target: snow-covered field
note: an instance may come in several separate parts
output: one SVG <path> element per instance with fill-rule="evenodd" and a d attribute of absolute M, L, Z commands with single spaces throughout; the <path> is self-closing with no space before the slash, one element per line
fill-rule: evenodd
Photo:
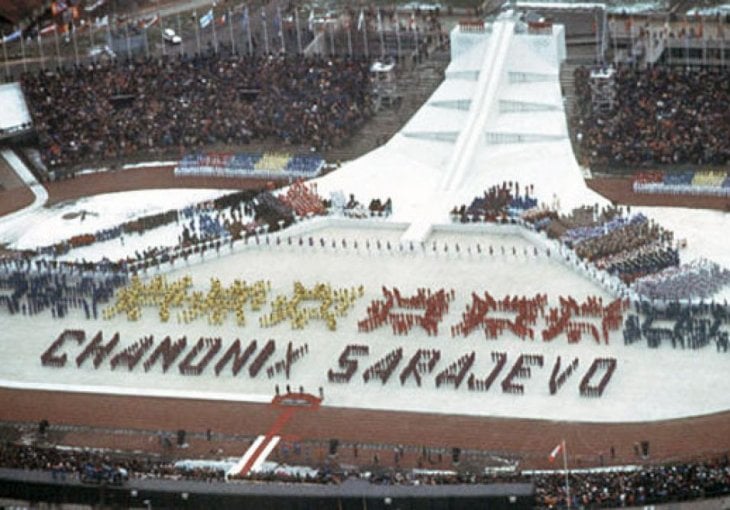
<path fill-rule="evenodd" d="M 40 246 L 46 246 L 78 235 L 115 227 L 125 222 L 139 217 L 158 213 L 213 199 L 232 192 L 224 189 L 216 190 L 169 189 L 164 191 L 156 190 L 148 190 L 112 193 L 87 197 L 38 210 L 33 215 L 7 222 L 0 218 L 0 243 L 6 243 L 17 249 L 31 249 Z M 154 241 L 145 238 L 143 248 L 160 244 L 174 244 L 179 234 L 179 227 L 169 229 L 159 229 L 155 231 Z M 96 248 L 94 253 L 103 253 L 109 258 L 113 258 L 115 254 L 108 251 L 108 246 Z M 74 255 L 82 258 L 88 255 L 83 249 Z M 133 253 L 136 247 L 128 246 L 128 253 Z M 128 238 L 124 240 L 134 242 L 135 237 Z"/>
<path fill-rule="evenodd" d="M 313 321 L 304 329 L 294 331 L 288 322 L 264 329 L 257 320 L 266 313 L 247 310 L 247 325 L 239 328 L 231 316 L 222 326 L 209 325 L 203 318 L 189 324 L 179 323 L 174 308 L 170 322 L 161 323 L 154 308 L 144 308 L 142 320 L 132 323 L 120 315 L 110 320 L 86 320 L 79 311 L 60 321 L 47 314 L 31 317 L 15 316 L 4 330 L 8 341 L 0 342 L 0 359 L 14 361 L 0 366 L 0 377 L 4 385 L 49 385 L 54 388 L 240 400 L 269 401 L 277 384 L 283 389 L 287 383 L 314 393 L 323 387 L 326 405 L 584 421 L 643 421 L 709 413 L 730 408 L 730 380 L 723 376 L 729 359 L 710 347 L 702 351 L 675 351 L 667 346 L 652 351 L 642 342 L 626 348 L 619 332 L 612 333 L 609 345 L 597 344 L 587 335 L 577 344 L 569 344 L 564 334 L 551 342 L 520 340 L 507 332 L 498 340 L 488 340 L 478 331 L 465 338 L 450 336 L 450 326 L 457 324 L 471 299 L 471 292 L 496 296 L 547 294 L 550 306 L 557 306 L 559 296 L 600 296 L 607 302 L 612 298 L 598 285 L 570 269 L 556 257 L 530 251 L 534 245 L 520 236 L 485 233 L 437 232 L 425 245 L 437 241 L 438 251 L 395 251 L 401 228 L 359 228 L 354 220 L 352 228 L 324 226 L 301 236 L 326 239 L 326 248 L 286 244 L 223 248 L 219 255 L 195 256 L 166 275 L 169 281 L 191 274 L 196 290 L 207 292 L 211 277 L 228 284 L 237 278 L 247 281 L 270 280 L 269 302 L 279 295 L 291 296 L 295 280 L 309 286 L 326 281 L 336 288 L 365 287 L 365 294 L 338 323 L 336 332 L 329 331 L 321 321 Z M 84 348 L 68 340 L 56 354 L 68 353 L 68 364 L 62 368 L 41 367 L 40 356 L 65 329 L 83 329 L 88 341 L 101 330 L 105 341 L 118 331 L 122 339 L 112 355 L 146 335 L 153 335 L 157 344 L 166 336 L 176 339 L 186 335 L 189 345 L 175 361 L 179 364 L 199 337 L 222 337 L 223 347 L 201 376 L 181 375 L 175 364 L 166 375 L 158 364 L 148 373 L 139 365 L 130 373 L 125 369 L 111 370 L 107 360 L 96 371 L 89 360 L 78 369 L 74 361 Z M 370 300 L 382 298 L 381 286 L 398 287 L 407 296 L 420 287 L 454 289 L 456 296 L 435 338 L 415 327 L 408 336 L 395 336 L 388 325 L 369 333 L 358 332 L 357 321 L 365 318 Z M 435 375 L 463 355 L 475 351 L 476 359 L 470 373 L 484 380 L 494 367 L 491 352 L 506 352 L 508 361 L 487 393 L 468 391 L 465 380 L 459 388 L 435 386 Z M 257 377 L 249 376 L 248 365 L 235 377 L 228 365 L 218 377 L 212 368 L 236 338 L 245 346 L 252 340 L 258 340 L 257 354 L 268 339 L 276 341 L 276 350 Z M 599 357 L 616 357 L 619 363 L 602 399 L 580 397 L 579 384 L 592 362 Z M 525 385 L 524 395 L 504 394 L 499 386 L 521 353 L 544 355 L 544 367 L 532 367 L 532 378 L 514 381 Z M 369 345 L 370 354 L 355 358 L 360 366 L 349 384 L 329 383 L 327 370 L 339 371 L 338 359 L 347 344 Z M 412 377 L 401 385 L 398 376 L 418 349 L 439 349 L 441 356 L 432 373 L 424 373 L 420 388 Z M 403 358 L 385 386 L 379 380 L 363 381 L 363 372 L 393 349 L 403 347 Z M 292 365 L 289 381 L 281 374 L 268 378 L 265 368 L 284 358 L 288 342 L 309 346 L 308 354 Z M 578 368 L 556 395 L 551 396 L 547 385 L 558 355 L 563 365 L 578 357 Z M 494 247 L 494 255 L 465 250 L 476 245 Z M 536 333 L 545 327 L 545 321 L 538 319 Z M 443 243 L 451 243 L 449 253 L 442 250 Z M 453 251 L 457 241 L 462 248 L 458 254 Z M 337 248 L 331 248 L 330 240 L 338 239 Z M 666 374 L 689 374 L 680 379 Z M 342 248 L 341 239 L 345 238 L 349 247 Z M 388 254 L 386 242 L 394 243 Z M 379 253 L 374 242 L 382 241 Z"/>

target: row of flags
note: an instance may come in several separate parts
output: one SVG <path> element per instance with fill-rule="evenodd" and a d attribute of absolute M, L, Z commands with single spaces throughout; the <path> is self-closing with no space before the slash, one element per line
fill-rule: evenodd
<path fill-rule="evenodd" d="M 54 0 L 51 5 L 51 10 L 57 17 L 55 22 L 39 29 L 30 36 L 24 36 L 22 29 L 18 29 L 9 34 L 0 34 L 0 40 L 5 54 L 6 44 L 20 40 L 23 65 L 26 66 L 24 40 L 36 38 L 42 62 L 46 59 L 43 48 L 43 37 L 55 36 L 56 59 L 60 62 L 59 34 L 66 34 L 66 42 L 72 42 L 76 63 L 80 63 L 77 33 L 87 33 L 92 47 L 98 43 L 94 39 L 95 30 L 106 28 L 107 33 L 106 40 L 111 49 L 117 53 L 126 51 L 128 57 L 143 47 L 148 57 L 151 50 L 147 32 L 150 27 L 158 24 L 164 29 L 163 19 L 160 13 L 139 19 L 132 24 L 128 23 L 118 24 L 114 29 L 117 35 L 112 36 L 112 22 L 108 15 L 91 20 L 91 13 L 109 0 L 97 0 L 92 4 L 87 4 L 85 19 L 78 20 L 78 10 L 71 0 Z M 272 27 L 281 45 L 281 53 L 287 51 L 284 33 L 285 24 L 296 30 L 296 43 L 299 54 L 303 52 L 299 14 L 297 10 L 286 21 L 282 16 L 281 8 L 277 6 L 270 24 L 267 18 L 267 11 L 262 7 L 260 14 L 263 44 L 267 54 L 270 49 L 269 31 Z M 213 8 L 209 8 L 201 17 L 193 14 L 197 48 L 201 50 L 200 30 L 211 28 L 214 48 L 218 51 L 218 36 L 215 26 L 228 25 L 231 47 L 235 48 L 237 44 L 233 28 L 233 14 L 231 9 L 216 17 Z M 330 51 L 335 54 L 335 27 L 337 23 L 333 17 L 322 19 L 315 17 L 315 12 L 311 9 L 305 24 L 312 33 L 322 23 L 320 30 L 329 33 L 322 42 L 325 46 L 329 40 Z M 249 53 L 254 53 L 249 6 L 242 6 L 241 26 Z M 364 10 L 360 10 L 357 18 L 357 31 L 361 32 L 365 54 L 369 56 L 368 23 Z M 377 9 L 375 19 L 380 38 L 381 57 L 385 55 L 384 26 L 381 10 Z M 344 19 L 349 55 L 353 54 L 353 34 L 351 29 L 354 16 Z M 401 53 L 400 20 L 396 12 L 394 25 L 399 55 Z M 166 53 L 166 43 L 175 39 L 168 39 L 167 30 L 160 30 L 161 52 Z M 418 33 L 414 12 L 407 27 L 413 30 L 418 44 Z M 182 27 L 178 13 L 178 30 Z M 180 51 L 184 51 L 184 46 L 180 45 Z M 140 30 L 129 31 L 135 27 Z M 179 36 L 175 44 L 180 43 Z"/>

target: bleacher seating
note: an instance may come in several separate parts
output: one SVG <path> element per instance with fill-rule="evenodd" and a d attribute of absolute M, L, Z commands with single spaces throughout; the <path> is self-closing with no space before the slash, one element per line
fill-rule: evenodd
<path fill-rule="evenodd" d="M 633 189 L 636 193 L 659 194 L 675 194 L 721 196 L 730 196 L 730 175 L 727 171 L 709 170 L 703 171 L 691 171 L 673 172 L 647 171 L 635 173 L 633 181 Z"/>
<path fill-rule="evenodd" d="M 324 165 L 324 159 L 320 156 L 315 154 L 293 155 L 286 153 L 275 153 L 271 152 L 261 153 L 248 153 L 233 154 L 219 153 L 195 153 L 185 155 L 175 168 L 175 175 L 180 176 L 240 177 L 251 178 L 308 178 L 318 176 Z"/>

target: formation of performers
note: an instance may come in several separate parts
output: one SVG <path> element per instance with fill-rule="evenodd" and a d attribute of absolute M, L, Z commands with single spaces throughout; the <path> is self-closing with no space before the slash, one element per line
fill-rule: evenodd
<path fill-rule="evenodd" d="M 0 258 L 0 306 L 4 306 L 10 315 L 21 314 L 30 316 L 50 311 L 54 318 L 63 318 L 68 314 L 70 309 L 81 309 L 87 319 L 98 318 L 99 307 L 111 299 L 116 289 L 127 284 L 127 272 L 120 267 L 112 264 L 105 260 L 99 263 L 78 264 L 72 263 L 62 263 L 40 259 L 33 261 L 26 258 Z"/>
<path fill-rule="evenodd" d="M 334 289 L 327 283 L 317 283 L 310 289 L 306 288 L 301 282 L 295 281 L 293 287 L 293 297 L 289 298 L 284 295 L 279 295 L 270 303 L 272 311 L 267 315 L 260 317 L 259 322 L 260 326 L 265 327 L 273 326 L 287 320 L 290 322 L 292 329 L 302 329 L 307 326 L 310 320 L 323 320 L 330 331 L 335 331 L 337 327 L 337 317 L 344 317 L 354 305 L 357 299 L 364 295 L 364 286 L 350 288 Z M 319 306 L 308 307 L 304 306 L 307 301 L 313 301 Z"/>
<path fill-rule="evenodd" d="M 119 290 L 115 303 L 105 310 L 103 318 L 108 320 L 119 314 L 125 314 L 128 320 L 137 321 L 142 317 L 142 307 L 154 307 L 158 309 L 159 317 L 162 322 L 170 321 L 170 308 L 179 308 L 177 318 L 178 322 L 187 324 L 200 318 L 206 317 L 210 325 L 222 325 L 230 312 L 235 314 L 237 326 L 245 326 L 244 306 L 248 306 L 256 312 L 264 306 L 271 287 L 270 281 L 259 280 L 250 284 L 236 278 L 230 286 L 224 287 L 219 278 L 212 278 L 208 294 L 192 290 L 192 278 L 188 275 L 169 283 L 164 276 L 155 276 L 147 283 L 142 283 L 139 277 L 133 275 L 129 285 Z"/>
<path fill-rule="evenodd" d="M 480 196 L 475 197 L 469 206 L 463 205 L 454 207 L 451 212 L 452 220 L 463 223 L 472 222 L 506 222 L 511 218 L 518 217 L 522 212 L 535 208 L 539 202 L 532 196 L 534 192 L 534 185 L 524 186 L 521 192 L 519 183 L 510 181 L 491 187 Z"/>
<path fill-rule="evenodd" d="M 635 314 L 630 314 L 626 319 L 623 330 L 624 342 L 629 345 L 645 339 L 649 348 L 658 348 L 664 343 L 675 349 L 689 349 L 694 350 L 706 348 L 714 342 L 718 353 L 727 353 L 730 346 L 728 330 L 720 329 L 730 323 L 730 308 L 726 302 L 689 305 L 677 302 L 659 306 L 645 301 L 635 304 Z M 662 322 L 672 323 L 672 327 L 661 327 L 657 325 Z"/>

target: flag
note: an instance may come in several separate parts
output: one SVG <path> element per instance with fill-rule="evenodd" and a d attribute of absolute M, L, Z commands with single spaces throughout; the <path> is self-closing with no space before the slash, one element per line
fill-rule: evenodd
<path fill-rule="evenodd" d="M 52 3 L 51 8 L 53 17 L 65 11 L 68 7 L 65 2 L 59 0 Z"/>
<path fill-rule="evenodd" d="M 282 30 L 282 24 L 280 8 L 277 7 L 277 11 L 275 13 L 272 24 L 275 31 L 276 31 L 277 35 L 281 37 L 283 33 Z"/>
<path fill-rule="evenodd" d="M 211 8 L 208 12 L 199 19 L 199 23 L 201 28 L 206 28 L 213 20 L 214 14 L 213 16 L 213 11 Z"/>
<path fill-rule="evenodd" d="M 145 29 L 147 29 L 152 26 L 156 24 L 160 21 L 160 17 L 158 13 L 156 15 L 146 18 L 140 19 L 139 24 L 140 28 Z"/>
<path fill-rule="evenodd" d="M 383 25 L 382 20 L 381 13 L 380 9 L 378 9 L 377 14 L 377 29 L 380 33 L 381 32 L 383 31 Z"/>
<path fill-rule="evenodd" d="M 313 31 L 314 29 L 313 24 L 314 26 L 314 14 L 313 10 L 310 10 L 309 16 L 308 19 L 308 27 L 309 31 Z"/>
<path fill-rule="evenodd" d="M 360 31 L 362 30 L 365 22 L 364 13 L 362 8 L 358 17 L 357 30 Z"/>
<path fill-rule="evenodd" d="M 21 38 L 22 31 L 19 29 L 14 32 L 6 36 L 3 36 L 2 41 L 5 44 Z"/>
<path fill-rule="evenodd" d="M 97 18 L 95 23 L 95 27 L 100 28 L 109 26 L 109 17 L 110 16 L 106 15 L 101 18 Z"/>
<path fill-rule="evenodd" d="M 56 31 L 57 27 L 55 23 L 53 23 L 45 27 L 40 30 L 40 34 L 43 36 L 50 34 Z"/>
<path fill-rule="evenodd" d="M 222 26 L 226 24 L 227 18 L 227 14 L 225 13 L 223 13 L 219 19 L 218 17 L 217 24 L 220 26 Z"/>
<path fill-rule="evenodd" d="M 558 455 L 559 455 L 563 448 L 563 443 L 561 442 L 550 452 L 549 456 L 549 460 L 550 462 L 554 462 Z"/>
<path fill-rule="evenodd" d="M 105 3 L 105 0 L 98 0 L 91 5 L 87 5 L 84 10 L 87 12 L 92 12 Z"/>

